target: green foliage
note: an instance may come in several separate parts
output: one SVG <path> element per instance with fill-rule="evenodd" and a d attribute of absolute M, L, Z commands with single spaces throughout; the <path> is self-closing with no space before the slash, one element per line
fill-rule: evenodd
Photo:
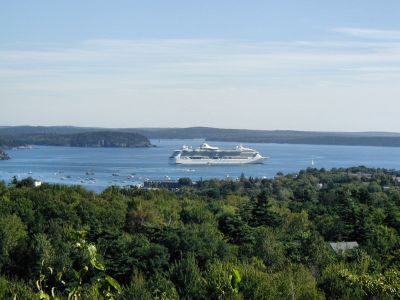
<path fill-rule="evenodd" d="M 225 180 L 202 181 L 177 191 L 153 190 L 111 187 L 99 194 L 77 187 L 44 184 L 39 188 L 31 188 L 29 184 L 21 184 L 18 180 L 8 186 L 0 182 L 0 299 L 114 299 L 358 299 L 395 299 L 399 297 L 400 242 L 400 185 L 394 178 L 399 172 L 359 167 L 360 168 L 325 170 L 308 169 L 297 174 L 281 174 L 274 179 L 260 179 L 242 176 L 239 181 Z M 327 242 L 358 241 L 359 248 L 336 254 Z"/>
<path fill-rule="evenodd" d="M 11 280 L 1 275 L 0 280 L 0 299 L 35 299 L 35 297 L 34 293 L 29 285 L 23 282 L 15 280 Z"/>
<path fill-rule="evenodd" d="M 6 257 L 9 256 L 11 251 L 17 246 L 21 239 L 25 238 L 27 235 L 27 230 L 25 225 L 17 215 L 9 215 L 3 216 L 0 220 L 0 236 L 1 254 Z"/>
<path fill-rule="evenodd" d="M 152 296 L 154 300 L 178 300 L 179 296 L 175 286 L 173 282 L 164 275 L 157 273 L 156 275 L 152 277 L 151 281 L 149 283 L 149 288 L 150 286 L 152 292 Z"/>
<path fill-rule="evenodd" d="M 275 278 L 270 274 L 263 269 L 258 268 L 250 264 L 246 264 L 241 267 L 242 280 L 240 286 L 240 290 L 243 295 L 244 300 L 245 299 L 265 300 L 269 299 L 277 299 L 276 296 L 278 295 Z"/>
<path fill-rule="evenodd" d="M 384 297 L 391 296 L 395 298 L 400 298 L 400 274 L 399 270 L 392 269 L 388 270 L 383 273 L 373 274 L 355 274 L 347 269 L 342 269 L 338 271 L 338 275 L 342 278 L 352 287 L 360 288 L 366 295 L 371 296 L 377 296 L 381 298 Z"/>
<path fill-rule="evenodd" d="M 142 274 L 134 274 L 136 275 L 132 278 L 132 282 L 127 286 L 125 288 L 123 291 L 122 295 L 119 296 L 119 299 L 129 300 L 132 299 L 136 299 L 151 300 L 152 296 L 145 278 L 144 278 Z"/>
<path fill-rule="evenodd" d="M 31 177 L 28 177 L 18 181 L 14 176 L 12 183 L 16 185 L 16 187 L 20 188 L 23 187 L 31 188 L 34 187 L 35 180 Z"/>
<path fill-rule="evenodd" d="M 192 181 L 191 179 L 187 177 L 182 177 L 184 178 L 180 178 L 178 181 L 181 186 L 190 186 L 192 185 Z"/>
<path fill-rule="evenodd" d="M 210 210 L 204 209 L 204 204 L 200 203 L 196 205 L 197 204 L 192 201 L 191 202 L 187 202 L 183 204 L 182 209 L 180 213 L 180 218 L 183 223 L 188 224 L 192 223 L 193 224 L 201 224 L 206 223 L 211 224 L 215 223 L 215 216 Z"/>
<path fill-rule="evenodd" d="M 48 267 L 48 274 L 45 274 L 43 269 L 45 261 L 42 261 L 42 268 L 40 271 L 39 279 L 35 282 L 38 290 L 36 296 L 39 299 L 61 299 L 63 292 L 69 293 L 67 299 L 83 299 L 89 297 L 94 297 L 98 299 L 114 299 L 115 295 L 121 294 L 123 290 L 118 281 L 105 273 L 106 267 L 99 261 L 96 246 L 87 242 L 84 238 L 86 233 L 82 231 L 80 232 L 75 232 L 77 238 L 75 246 L 79 254 L 76 264 L 80 269 L 71 268 L 62 270 L 61 272 L 55 273 L 52 267 Z M 55 286 L 51 286 L 51 282 L 64 287 L 60 294 Z M 65 282 L 63 277 L 71 278 Z"/>
<path fill-rule="evenodd" d="M 286 265 L 287 259 L 285 255 L 286 251 L 285 243 L 279 239 L 279 235 L 273 229 L 269 228 L 262 227 L 258 228 L 255 234 L 255 242 L 254 246 L 253 255 L 261 258 L 265 266 L 267 266 L 271 269 L 277 271 L 282 269 Z"/>
<path fill-rule="evenodd" d="M 206 293 L 205 284 L 206 282 L 201 273 L 196 261 L 194 255 L 190 255 L 187 257 L 182 259 L 174 264 L 170 270 L 171 278 L 175 285 L 179 294 L 182 299 L 205 299 Z"/>
<path fill-rule="evenodd" d="M 239 294 L 239 285 L 242 279 L 241 276 L 240 271 L 231 264 L 219 261 L 214 261 L 207 266 L 205 273 L 205 286 L 207 297 L 214 299 L 232 299 Z"/>
<path fill-rule="evenodd" d="M 282 221 L 281 216 L 272 210 L 271 211 L 272 206 L 267 191 L 263 190 L 257 197 L 257 198 L 252 200 L 253 204 L 252 205 L 251 216 L 249 222 L 250 225 L 255 227 L 260 226 L 270 226 L 275 227 L 279 226 Z"/>
<path fill-rule="evenodd" d="M 167 271 L 169 262 L 169 254 L 167 249 L 162 245 L 150 242 L 147 237 L 142 234 L 132 235 L 125 234 L 118 237 L 113 241 L 106 241 L 107 244 L 102 246 L 106 252 L 105 259 L 110 271 L 121 283 L 127 284 L 135 273 L 137 269 L 147 275 L 151 275 Z"/>
<path fill-rule="evenodd" d="M 317 288 L 315 279 L 309 270 L 301 266 L 287 268 L 279 272 L 273 273 L 264 272 L 256 267 L 250 265 L 242 266 L 243 278 L 243 282 L 240 284 L 241 290 L 245 299 L 324 299 L 323 293 Z"/>

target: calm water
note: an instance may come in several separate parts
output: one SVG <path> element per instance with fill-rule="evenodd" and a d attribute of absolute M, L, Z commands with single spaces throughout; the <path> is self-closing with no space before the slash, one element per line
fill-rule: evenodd
<path fill-rule="evenodd" d="M 277 172 L 292 173 L 311 166 L 313 161 L 316 168 L 348 167 L 361 165 L 393 169 L 400 169 L 400 148 L 380 147 L 321 146 L 309 145 L 265 144 L 253 144 L 249 143 L 245 145 L 258 150 L 262 155 L 270 157 L 263 165 L 211 166 L 189 166 L 169 165 L 168 158 L 172 152 L 183 145 L 194 146 L 200 145 L 203 140 L 153 140 L 154 148 L 139 148 L 135 149 L 115 148 L 81 148 L 36 146 L 30 150 L 8 150 L 12 159 L 8 161 L 0 161 L 0 180 L 8 181 L 14 176 L 21 178 L 31 176 L 37 179 L 47 182 L 69 184 L 79 184 L 96 191 L 100 191 L 110 185 L 125 185 L 142 183 L 145 179 L 156 179 L 189 177 L 195 180 L 211 178 L 239 177 L 242 172 L 247 176 L 260 177 L 273 177 Z M 225 148 L 233 148 L 238 143 L 224 142 L 214 142 L 210 144 Z"/>

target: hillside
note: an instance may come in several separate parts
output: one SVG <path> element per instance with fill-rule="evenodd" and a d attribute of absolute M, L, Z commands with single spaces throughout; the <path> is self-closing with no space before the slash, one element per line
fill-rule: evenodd
<path fill-rule="evenodd" d="M 95 131 L 91 132 L 87 132 L 71 134 L 61 134 L 52 132 L 44 133 L 29 133 L 11 134 L 3 135 L 0 141 L 2 145 L 10 147 L 27 144 L 36 145 L 62 146 L 81 147 L 146 147 L 152 146 L 151 145 L 150 141 L 143 135 L 131 132 L 99 131 Z"/>
<path fill-rule="evenodd" d="M 147 147 L 151 146 L 150 141 L 144 136 L 136 133 L 120 132 L 111 132 L 109 131 L 99 132 L 95 132 L 79 133 L 70 136 L 69 145 L 75 147 L 122 147 L 126 148 L 137 147 Z"/>
<path fill-rule="evenodd" d="M 209 141 L 222 141 L 250 143 L 268 143 L 301 144 L 332 145 L 370 146 L 377 146 L 400 147 L 400 133 L 372 132 L 322 132 L 292 131 L 278 130 L 274 131 L 258 130 L 232 129 L 224 129 L 200 127 L 194 127 L 192 128 L 146 129 L 134 129 L 138 132 L 144 134 L 149 138 L 163 138 L 167 139 L 174 138 L 190 139 L 199 138 L 203 138 Z"/>

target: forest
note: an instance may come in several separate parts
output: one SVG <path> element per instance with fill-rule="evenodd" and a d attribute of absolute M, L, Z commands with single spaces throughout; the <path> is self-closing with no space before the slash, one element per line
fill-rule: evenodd
<path fill-rule="evenodd" d="M 27 134 L 5 135 L 0 136 L 0 147 L 7 148 L 28 145 L 64 146 L 79 147 L 150 147 L 151 145 L 150 141 L 143 135 L 131 132 L 96 131 L 91 132 L 85 132 L 69 134 L 48 133 L 36 134 Z"/>
<path fill-rule="evenodd" d="M 179 180 L 181 187 L 175 190 L 110 187 L 98 194 L 77 186 L 45 184 L 34 188 L 32 178 L 0 183 L 0 299 L 400 299 L 400 174 L 396 171 L 358 167 L 346 169 L 307 169 L 295 174 L 278 174 L 269 180 L 242 176 L 237 180 L 210 180 L 194 182 L 187 178 Z M 347 242 L 354 246 L 337 250 L 330 243 Z"/>

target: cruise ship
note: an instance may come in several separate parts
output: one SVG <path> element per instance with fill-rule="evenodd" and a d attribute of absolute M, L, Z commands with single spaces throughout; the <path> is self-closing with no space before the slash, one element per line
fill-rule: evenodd
<path fill-rule="evenodd" d="M 175 150 L 170 159 L 170 163 L 175 164 L 200 165 L 220 165 L 243 164 L 262 164 L 266 158 L 261 155 L 258 151 L 238 145 L 233 149 L 221 149 L 217 147 L 213 147 L 206 143 L 202 143 L 200 147 L 195 148 L 184 146 L 181 149 Z"/>

